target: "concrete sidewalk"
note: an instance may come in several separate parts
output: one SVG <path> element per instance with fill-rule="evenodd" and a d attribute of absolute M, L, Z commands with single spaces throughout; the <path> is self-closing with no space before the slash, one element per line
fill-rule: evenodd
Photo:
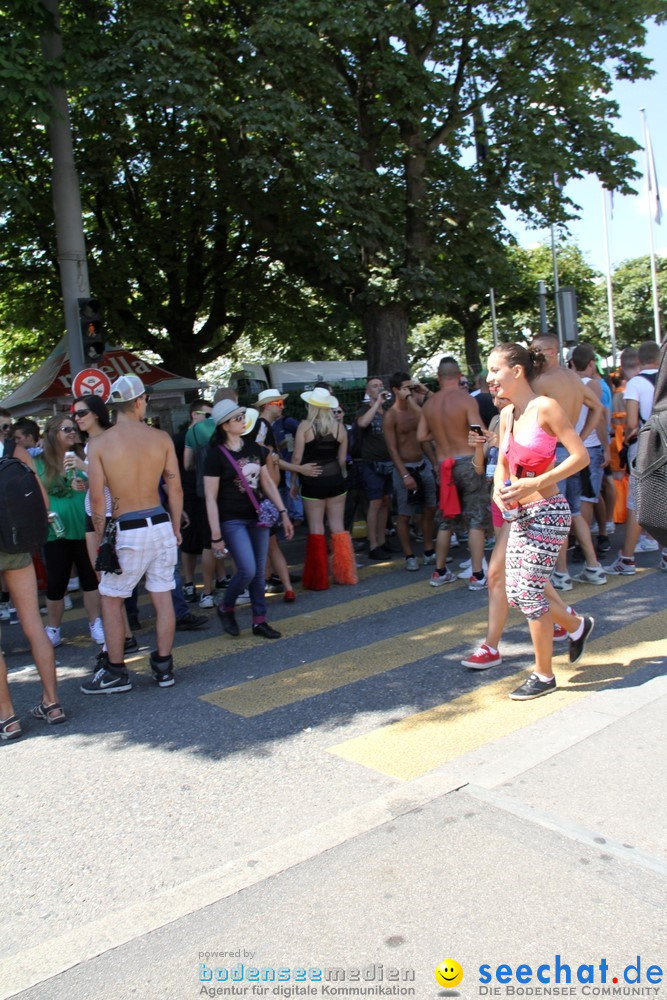
<path fill-rule="evenodd" d="M 665 891 L 667 883 L 665 727 L 667 687 L 663 661 L 648 664 L 604 690 L 420 778 L 400 783 L 382 780 L 364 784 L 364 798 L 343 809 L 335 801 L 314 823 L 146 899 L 80 927 L 62 928 L 51 939 L 0 961 L 1 995 L 31 998 L 187 998 L 201 994 L 200 966 L 233 966 L 240 961 L 261 967 L 318 968 L 393 967 L 415 975 L 399 984 L 417 997 L 480 995 L 479 966 L 553 963 L 556 953 L 573 968 L 605 959 L 623 987 L 623 969 L 641 956 L 642 972 L 655 963 L 665 968 Z M 458 991 L 441 991 L 432 975 L 435 966 L 449 956 L 465 969 Z M 247 996 L 291 994 L 256 993 L 245 979 L 236 984 Z M 112 831 L 109 852 L 129 849 Z M 333 995 L 314 982 L 312 996 Z M 215 957 L 220 950 L 240 953 L 238 957 Z M 585 995 L 575 978 L 572 996 Z M 200 814 L 202 839 L 207 828 Z"/>

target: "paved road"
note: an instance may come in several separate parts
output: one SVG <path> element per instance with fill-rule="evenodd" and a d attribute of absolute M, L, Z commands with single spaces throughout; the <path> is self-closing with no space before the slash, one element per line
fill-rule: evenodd
<path fill-rule="evenodd" d="M 665 841 L 664 766 L 666 587 L 655 555 L 645 555 L 633 578 L 611 578 L 606 587 L 575 586 L 575 607 L 595 614 L 597 626 L 584 660 L 573 669 L 558 657 L 559 692 L 526 705 L 506 698 L 531 664 L 526 626 L 512 616 L 503 646 L 503 667 L 481 674 L 463 670 L 458 661 L 483 635 L 487 597 L 457 586 L 428 588 L 428 569 L 406 574 L 400 559 L 362 569 L 360 586 L 300 595 L 294 606 L 272 597 L 270 619 L 284 634 L 276 643 L 249 635 L 249 610 L 240 610 L 241 639 L 221 635 L 213 615 L 207 632 L 179 635 L 177 686 L 156 690 L 147 668 L 151 630 L 138 633 L 145 646 L 131 661 L 137 684 L 129 695 L 88 699 L 77 691 L 92 656 L 79 606 L 68 614 L 60 660 L 61 694 L 72 720 L 59 730 L 28 724 L 26 738 L 2 749 L 2 842 L 10 861 L 0 883 L 4 905 L 0 941 L 0 996 L 194 998 L 204 988 L 231 989 L 230 981 L 200 980 L 199 975 L 253 961 L 265 968 L 366 969 L 362 987 L 391 985 L 386 969 L 399 969 L 398 996 L 458 995 L 438 989 L 432 969 L 451 954 L 465 969 L 458 996 L 480 996 L 479 965 L 547 962 L 568 955 L 574 967 L 606 956 L 614 976 L 640 955 L 644 964 L 664 962 Z M 16 704 L 24 718 L 38 694 L 21 629 L 3 629 Z M 294 973 L 288 983 L 235 983 L 242 996 L 290 996 Z M 340 995 L 327 990 L 359 987 L 348 977 L 346 983 L 302 982 L 312 996 Z"/>

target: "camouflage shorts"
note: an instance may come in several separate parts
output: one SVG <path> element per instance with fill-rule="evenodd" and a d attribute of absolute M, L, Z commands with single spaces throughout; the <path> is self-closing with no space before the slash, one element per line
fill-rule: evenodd
<path fill-rule="evenodd" d="M 456 459 L 453 469 L 453 480 L 459 495 L 462 513 L 456 517 L 450 518 L 443 516 L 438 530 L 455 530 L 464 528 L 481 529 L 485 530 L 490 527 L 491 522 L 490 509 L 490 496 L 489 485 L 485 476 L 475 472 L 472 461 L 472 456 L 467 456 Z"/>

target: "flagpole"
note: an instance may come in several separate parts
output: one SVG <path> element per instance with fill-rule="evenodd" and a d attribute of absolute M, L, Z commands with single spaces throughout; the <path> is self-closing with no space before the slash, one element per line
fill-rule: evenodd
<path fill-rule="evenodd" d="M 490 286 L 489 292 L 491 315 L 494 348 L 498 348 L 498 334 L 495 301 L 495 295 L 494 288 Z"/>
<path fill-rule="evenodd" d="M 616 356 L 617 352 L 614 309 L 613 302 L 613 292 L 611 262 L 609 228 L 607 205 L 607 190 L 602 186 L 602 194 L 606 257 L 607 277 L 607 293 L 608 315 L 612 354 L 612 363 L 614 370 L 616 367 Z"/>
<path fill-rule="evenodd" d="M 659 193 L 650 137 L 645 109 L 641 108 L 643 122 L 645 145 L 647 202 L 649 222 L 650 258 L 655 336 L 656 343 L 660 346 L 661 340 L 659 307 L 653 224 L 655 214 L 659 223 L 661 215 Z"/>
<path fill-rule="evenodd" d="M 555 234 L 555 227 L 552 223 L 551 228 L 552 267 L 553 268 L 554 292 L 556 315 L 556 322 L 559 347 L 559 363 L 563 365 L 563 335 L 561 313 L 561 308 L 559 290 L 559 282 L 557 256 Z"/>

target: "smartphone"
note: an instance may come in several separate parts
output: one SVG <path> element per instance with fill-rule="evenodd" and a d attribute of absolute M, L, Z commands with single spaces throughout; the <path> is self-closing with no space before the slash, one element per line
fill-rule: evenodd
<path fill-rule="evenodd" d="M 469 424 L 470 430 L 471 430 L 480 435 L 484 434 L 483 433 L 483 430 L 480 424 Z"/>

